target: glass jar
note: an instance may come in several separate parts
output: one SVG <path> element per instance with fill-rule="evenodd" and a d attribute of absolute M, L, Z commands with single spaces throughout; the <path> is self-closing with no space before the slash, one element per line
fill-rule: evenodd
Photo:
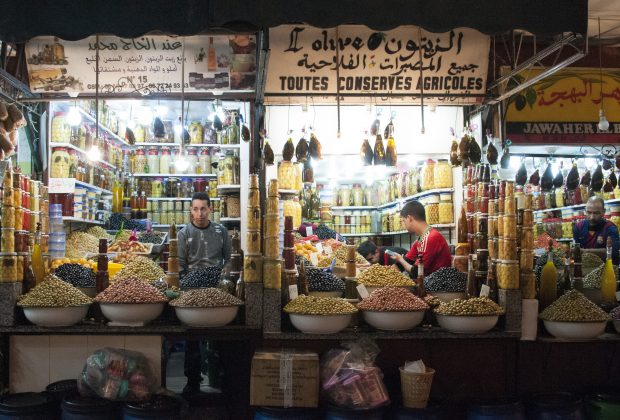
<path fill-rule="evenodd" d="M 190 144 L 202 144 L 203 142 L 203 128 L 202 124 L 198 121 L 194 121 L 189 125 L 188 130 L 188 131 L 190 138 Z"/>
<path fill-rule="evenodd" d="M 294 189 L 298 191 L 302 191 L 303 181 L 303 165 L 301 164 L 294 164 L 295 172 L 295 178 Z"/>
<path fill-rule="evenodd" d="M 296 171 L 293 165 L 290 161 L 283 161 L 279 163 L 278 172 L 278 183 L 280 189 L 294 189 L 296 182 Z"/>
<path fill-rule="evenodd" d="M 171 155 L 171 149 L 167 147 L 163 147 L 159 159 L 159 173 L 165 174 L 169 174 L 170 172 L 170 166 L 172 158 Z"/>
<path fill-rule="evenodd" d="M 134 173 L 149 173 L 146 169 L 148 165 L 148 160 L 144 149 L 138 149 L 137 148 L 136 153 L 134 160 Z"/>
<path fill-rule="evenodd" d="M 53 149 L 51 160 L 51 178 L 68 178 L 70 171 L 70 156 L 66 148 L 62 147 L 57 147 Z"/>
<path fill-rule="evenodd" d="M 68 123 L 66 119 L 66 114 L 63 112 L 57 112 L 54 116 L 51 129 L 52 139 L 53 142 L 64 143 L 70 143 L 71 133 L 71 127 Z"/>
<path fill-rule="evenodd" d="M 163 193 L 163 179 L 159 178 L 154 180 L 151 183 L 151 196 L 154 198 L 158 198 L 162 197 Z"/>
<path fill-rule="evenodd" d="M 434 169 L 435 163 L 432 159 L 428 159 L 424 164 L 421 170 L 420 177 L 420 186 L 422 191 L 429 190 L 435 188 L 434 183 Z"/>
<path fill-rule="evenodd" d="M 352 197 L 353 205 L 356 206 L 362 206 L 364 201 L 364 192 L 361 186 L 361 184 L 354 184 L 353 186 L 352 193 Z"/>
<path fill-rule="evenodd" d="M 234 174 L 235 162 L 235 156 L 232 154 L 227 154 L 224 158 L 220 163 L 220 167 L 222 168 L 222 183 L 226 185 L 234 184 L 234 180 L 235 176 Z"/>
<path fill-rule="evenodd" d="M 434 194 L 429 196 L 426 201 L 425 208 L 426 222 L 430 225 L 439 224 L 439 194 Z"/>
<path fill-rule="evenodd" d="M 363 205 L 368 206 L 375 206 L 376 204 L 374 200 L 373 199 L 372 189 L 370 186 L 366 186 L 363 190 L 364 192 L 364 196 Z"/>
<path fill-rule="evenodd" d="M 348 186 L 342 186 L 339 191 L 339 201 L 341 204 L 341 206 L 350 206 L 351 204 L 351 188 Z"/>
<path fill-rule="evenodd" d="M 555 207 L 562 207 L 565 205 L 564 200 L 564 191 L 562 187 L 555 189 Z"/>
<path fill-rule="evenodd" d="M 150 174 L 151 173 L 160 173 L 160 162 L 159 149 L 155 147 L 149 149 L 148 154 L 147 160 Z"/>
<path fill-rule="evenodd" d="M 200 169 L 200 173 L 205 174 L 212 174 L 211 157 L 209 148 L 204 147 L 206 148 L 203 148 L 198 159 L 198 168 Z"/>
<path fill-rule="evenodd" d="M 137 143 L 145 142 L 146 136 L 146 131 L 144 127 L 140 124 L 136 124 L 134 129 L 133 130 L 136 144 Z"/>
<path fill-rule="evenodd" d="M 192 147 L 188 147 L 187 150 L 187 156 L 186 156 L 188 164 L 187 171 L 186 169 L 185 173 L 195 173 L 198 165 L 198 153 L 197 149 Z"/>
<path fill-rule="evenodd" d="M 447 159 L 439 159 L 434 167 L 433 178 L 434 188 L 453 188 L 452 169 Z"/>
<path fill-rule="evenodd" d="M 454 222 L 454 212 L 452 198 L 452 194 L 440 194 L 440 199 L 438 207 L 439 217 L 439 224 L 450 224 Z"/>

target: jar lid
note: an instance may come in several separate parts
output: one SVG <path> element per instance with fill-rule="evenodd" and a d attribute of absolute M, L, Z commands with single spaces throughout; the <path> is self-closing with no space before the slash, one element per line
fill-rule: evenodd
<path fill-rule="evenodd" d="M 17 255 L 17 253 L 0 253 L 0 257 L 16 257 Z"/>
<path fill-rule="evenodd" d="M 10 230 L 15 231 L 15 228 L 1 228 L 0 230 L 5 231 L 6 231 Z"/>

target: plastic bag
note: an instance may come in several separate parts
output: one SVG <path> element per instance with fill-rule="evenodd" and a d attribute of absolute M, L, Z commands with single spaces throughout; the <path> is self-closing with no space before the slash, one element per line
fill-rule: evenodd
<path fill-rule="evenodd" d="M 321 363 L 321 383 L 324 396 L 330 403 L 339 407 L 359 409 L 369 409 L 389 403 L 389 397 L 382 379 L 383 375 L 380 369 L 374 365 L 374 361 L 379 352 L 378 346 L 370 339 L 363 338 L 357 341 L 344 343 L 344 349 L 332 349 L 323 356 Z"/>
<path fill-rule="evenodd" d="M 81 396 L 98 396 L 110 400 L 142 401 L 148 399 L 159 387 L 155 376 L 147 360 L 143 354 L 122 349 L 108 348 L 103 348 L 96 351 L 87 358 L 83 370 L 78 379 L 78 388 Z"/>

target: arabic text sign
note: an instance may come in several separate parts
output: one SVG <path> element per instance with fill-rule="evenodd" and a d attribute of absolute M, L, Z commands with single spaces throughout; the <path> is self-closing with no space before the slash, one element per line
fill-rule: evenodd
<path fill-rule="evenodd" d="M 284 25 L 270 30 L 270 43 L 271 49 L 265 94 L 301 93 L 314 94 L 334 94 L 339 89 L 342 94 L 382 93 L 419 94 L 423 89 L 426 96 L 458 94 L 484 94 L 489 52 L 489 37 L 472 29 L 462 28 L 441 34 L 431 33 L 412 26 L 403 26 L 383 33 L 374 31 L 366 27 L 349 25 L 331 29 L 323 29 L 300 25 Z"/>
<path fill-rule="evenodd" d="M 507 132 L 510 139 L 517 143 L 529 142 L 544 143 L 602 143 L 617 142 L 617 136 L 620 132 L 620 71 L 608 68 L 601 85 L 599 69 L 569 68 L 560 71 L 546 78 L 512 98 L 507 110 Z M 610 127 L 606 133 L 600 133 L 598 129 L 599 111 L 601 104 L 601 94 L 603 98 L 603 104 Z M 529 71 L 529 77 L 533 77 L 543 70 L 536 69 Z"/>
<path fill-rule="evenodd" d="M 37 37 L 26 44 L 31 89 L 36 92 L 95 92 L 96 74 L 96 51 L 99 50 L 99 89 L 104 93 L 119 93 L 138 92 L 143 94 L 173 92 L 179 92 L 183 82 L 187 91 L 212 90 L 242 90 L 255 89 L 255 65 L 254 38 L 249 36 L 197 36 L 189 37 L 147 36 L 136 39 L 127 39 L 110 36 L 100 36 L 98 43 L 95 36 L 73 42 L 51 37 Z M 184 56 L 185 75 L 182 74 Z"/>

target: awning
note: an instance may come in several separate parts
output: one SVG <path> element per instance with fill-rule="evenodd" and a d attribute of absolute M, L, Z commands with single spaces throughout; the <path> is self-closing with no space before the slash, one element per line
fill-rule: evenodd
<path fill-rule="evenodd" d="M 487 34 L 503 33 L 515 29 L 525 30 L 538 35 L 552 35 L 568 32 L 587 34 L 587 0 L 326 0 L 112 0 L 92 1 L 58 0 L 42 2 L 37 0 L 17 0 L 4 3 L 0 19 L 0 41 L 21 42 L 40 35 L 52 35 L 68 40 L 76 40 L 98 33 L 102 33 L 131 38 L 155 31 L 181 35 L 194 35 L 199 33 L 220 31 L 249 32 L 289 23 L 304 23 L 319 27 L 331 27 L 342 24 L 361 24 L 377 30 L 386 30 L 402 25 L 417 25 L 434 32 L 443 32 L 460 27 L 473 28 Z"/>

